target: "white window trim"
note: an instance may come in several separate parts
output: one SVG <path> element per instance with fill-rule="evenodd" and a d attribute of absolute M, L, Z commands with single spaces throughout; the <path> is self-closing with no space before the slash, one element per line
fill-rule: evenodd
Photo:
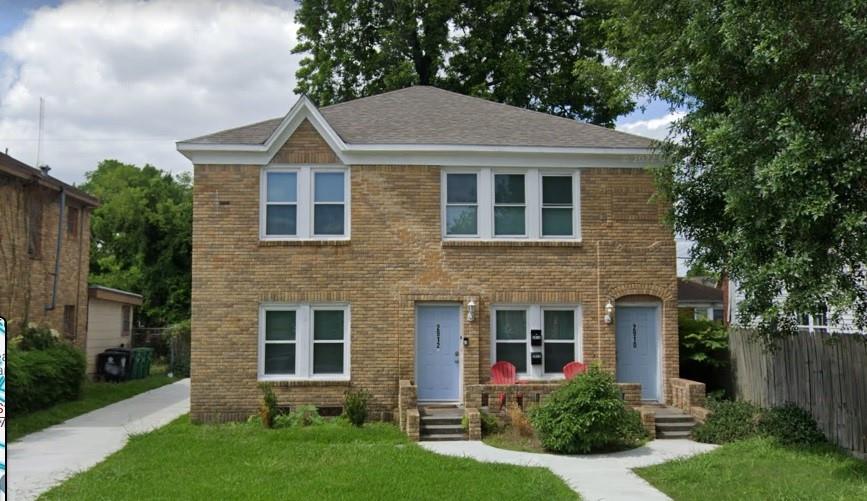
<path fill-rule="evenodd" d="M 351 234 L 351 169 L 347 166 L 326 164 L 321 165 L 270 164 L 260 170 L 259 228 L 259 238 L 263 241 L 333 240 L 350 240 Z M 323 172 L 344 172 L 344 235 L 320 235 L 314 234 L 314 174 Z M 266 235 L 267 177 L 268 172 L 297 172 L 296 184 L 297 190 L 296 203 L 296 235 Z M 338 202 L 321 202 L 321 204 L 338 204 Z"/>
<path fill-rule="evenodd" d="M 502 310 L 527 311 L 526 337 L 524 341 L 527 347 L 526 354 L 526 362 L 527 372 L 519 372 L 517 375 L 519 379 L 539 380 L 562 380 L 566 377 L 561 373 L 544 373 L 544 323 L 543 310 L 575 311 L 575 352 L 573 360 L 584 362 L 583 345 L 583 318 L 581 305 L 545 304 L 503 304 L 492 306 L 492 310 L 490 322 L 490 363 L 493 365 L 497 359 L 496 352 L 496 342 L 521 342 L 504 340 L 500 341 L 496 340 L 496 312 Z M 531 345 L 530 332 L 535 329 L 543 330 L 543 340 L 542 345 L 537 347 Z M 542 364 L 534 366 L 531 362 L 531 356 L 532 352 L 541 352 L 543 357 Z"/>
<path fill-rule="evenodd" d="M 533 201 L 531 185 L 533 181 L 532 177 L 527 169 L 494 169 L 491 173 L 489 181 L 491 193 L 491 203 L 489 208 L 491 221 L 491 238 L 498 240 L 525 240 L 529 238 L 531 234 L 530 216 L 531 208 L 535 205 Z M 524 204 L 510 203 L 496 203 L 496 184 L 495 180 L 497 175 L 521 175 L 524 179 Z M 524 234 L 509 234 L 497 235 L 495 225 L 495 215 L 497 207 L 519 207 L 524 209 Z"/>
<path fill-rule="evenodd" d="M 510 241 L 581 242 L 581 227 L 580 168 L 549 169 L 527 168 L 500 168 L 442 167 L 441 172 L 441 235 L 443 240 L 456 241 Z M 525 235 L 494 235 L 494 178 L 495 174 L 525 174 Z M 573 234 L 569 236 L 542 236 L 542 187 L 541 178 L 548 175 L 571 176 L 573 180 Z M 447 203 L 447 174 L 477 174 L 477 235 L 451 235 L 447 233 L 446 207 Z"/>
<path fill-rule="evenodd" d="M 350 305 L 343 303 L 336 304 L 332 303 L 295 304 L 273 303 L 260 304 L 259 311 L 257 372 L 259 381 L 349 381 L 351 372 L 351 316 Z M 319 310 L 335 310 L 344 312 L 343 365 L 343 374 L 313 374 L 313 348 L 314 342 L 325 343 L 338 343 L 334 340 L 322 341 L 315 341 L 313 337 L 313 312 Z M 296 311 L 296 333 L 294 341 L 269 341 L 268 344 L 289 344 L 294 343 L 296 347 L 296 355 L 295 374 L 265 374 L 265 317 L 267 311 Z"/>

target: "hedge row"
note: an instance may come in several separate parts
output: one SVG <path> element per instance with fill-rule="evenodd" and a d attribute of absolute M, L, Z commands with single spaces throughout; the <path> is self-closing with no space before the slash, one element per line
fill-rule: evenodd
<path fill-rule="evenodd" d="M 63 343 L 58 343 L 43 349 L 26 350 L 10 345 L 7 355 L 7 405 L 10 413 L 27 413 L 50 406 L 62 401 L 74 400 L 80 397 L 86 370 L 86 360 L 82 351 Z"/>

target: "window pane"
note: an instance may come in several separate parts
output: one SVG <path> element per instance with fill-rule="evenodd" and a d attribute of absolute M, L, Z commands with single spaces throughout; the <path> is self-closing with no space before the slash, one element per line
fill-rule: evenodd
<path fill-rule="evenodd" d="M 572 205 L 572 178 L 569 176 L 545 176 L 542 178 L 543 188 L 543 204 L 547 204 Z"/>
<path fill-rule="evenodd" d="M 497 343 L 496 350 L 497 361 L 506 361 L 514 364 L 518 372 L 523 373 L 527 372 L 526 355 L 526 350 L 527 348 L 525 343 Z"/>
<path fill-rule="evenodd" d="M 266 340 L 270 341 L 279 340 L 295 340 L 296 330 L 296 311 L 265 311 L 265 324 Z"/>
<path fill-rule="evenodd" d="M 547 341 L 549 339 L 560 340 L 571 340 L 575 339 L 574 311 L 566 311 L 546 310 L 544 313 L 544 337 Z"/>
<path fill-rule="evenodd" d="M 546 236 L 567 235 L 572 235 L 572 209 L 548 208 L 542 208 L 542 234 Z"/>
<path fill-rule="evenodd" d="M 719 322 L 723 321 L 723 310 L 721 309 L 714 309 L 713 312 L 713 320 Z"/>
<path fill-rule="evenodd" d="M 314 353 L 313 370 L 314 374 L 339 374 L 343 373 L 343 343 L 314 343 Z"/>
<path fill-rule="evenodd" d="M 475 235 L 477 232 L 477 207 L 472 207 L 452 206 L 446 208 L 446 228 L 447 234 Z"/>
<path fill-rule="evenodd" d="M 475 204 L 477 201 L 477 183 L 475 174 L 447 174 L 447 203 L 470 203 Z"/>
<path fill-rule="evenodd" d="M 524 203 L 524 175 L 518 174 L 511 174 L 507 175 L 495 175 L 495 203 L 515 203 L 520 204 Z"/>
<path fill-rule="evenodd" d="M 526 339 L 526 311 L 520 310 L 496 310 L 496 338 L 502 340 L 507 340 Z"/>
<path fill-rule="evenodd" d="M 496 235 L 525 235 L 525 229 L 524 207 L 495 207 L 495 215 L 494 229 Z"/>
<path fill-rule="evenodd" d="M 707 311 L 705 308 L 696 308 L 695 311 L 695 317 L 693 317 L 697 320 L 705 320 L 708 318 Z"/>
<path fill-rule="evenodd" d="M 314 233 L 318 235 L 340 235 L 344 234 L 344 205 L 315 205 L 314 212 Z"/>
<path fill-rule="evenodd" d="M 344 337 L 344 311 L 340 310 L 314 310 L 314 340 L 342 340 Z"/>
<path fill-rule="evenodd" d="M 562 372 L 564 365 L 574 360 L 574 343 L 545 343 L 544 348 L 544 373 L 558 373 Z"/>
<path fill-rule="evenodd" d="M 296 202 L 297 198 L 297 174 L 293 172 L 269 172 L 267 175 L 267 201 L 272 202 Z"/>
<path fill-rule="evenodd" d="M 344 173 L 315 173 L 315 202 L 344 202 Z"/>
<path fill-rule="evenodd" d="M 266 209 L 266 235 L 296 235 L 296 205 L 269 205 Z"/>
<path fill-rule="evenodd" d="M 291 344 L 265 344 L 265 374 L 295 374 L 295 343 Z"/>

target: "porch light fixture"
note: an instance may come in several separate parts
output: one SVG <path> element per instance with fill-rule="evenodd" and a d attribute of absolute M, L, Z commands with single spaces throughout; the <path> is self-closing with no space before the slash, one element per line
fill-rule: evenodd
<path fill-rule="evenodd" d="M 612 323 L 612 317 L 614 310 L 614 306 L 609 300 L 605 306 L 605 312 L 604 321 L 607 325 Z"/>
<path fill-rule="evenodd" d="M 471 299 L 467 305 L 467 321 L 471 322 L 475 320 L 476 316 L 476 305 L 475 301 Z"/>

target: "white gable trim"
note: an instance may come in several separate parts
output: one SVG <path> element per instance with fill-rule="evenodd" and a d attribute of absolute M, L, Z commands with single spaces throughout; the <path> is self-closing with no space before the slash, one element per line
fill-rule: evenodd
<path fill-rule="evenodd" d="M 561 167 L 607 167 L 642 168 L 652 165 L 658 165 L 661 161 L 652 148 L 574 148 L 522 146 L 462 145 L 402 144 L 346 144 L 319 112 L 315 105 L 305 96 L 301 96 L 264 144 L 209 144 L 182 142 L 176 142 L 177 150 L 196 164 L 234 164 L 267 165 L 304 119 L 308 119 L 344 165 L 381 165 L 386 164 L 413 165 L 474 166 L 484 167 L 507 166 L 552 168 Z"/>

